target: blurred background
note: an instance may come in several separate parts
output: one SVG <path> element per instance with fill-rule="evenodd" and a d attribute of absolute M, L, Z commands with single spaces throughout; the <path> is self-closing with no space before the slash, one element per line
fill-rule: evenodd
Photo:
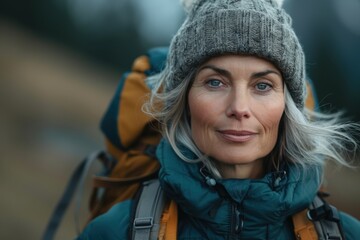
<path fill-rule="evenodd" d="M 146 52 L 149 48 L 167 45 L 181 23 L 185 15 L 178 0 L 2 0 L 0 4 L 0 120 L 0 191 L 0 239 L 39 239 L 68 179 L 78 163 L 91 152 L 103 148 L 103 139 L 98 125 L 115 89 L 119 78 L 123 72 L 129 69 L 134 58 Z M 313 79 L 321 109 L 325 111 L 345 110 L 345 116 L 354 121 L 360 121 L 360 0 L 304 0 L 300 1 L 286 0 L 284 6 L 293 18 L 293 24 L 306 53 L 308 74 Z M 328 199 L 340 209 L 360 218 L 360 174 L 359 170 L 349 170 L 328 166 L 326 178 L 326 189 L 333 195 Z M 58 232 L 57 239 L 70 239 L 76 235 L 73 221 L 72 206 Z M 87 212 L 83 209 L 85 219 Z"/>

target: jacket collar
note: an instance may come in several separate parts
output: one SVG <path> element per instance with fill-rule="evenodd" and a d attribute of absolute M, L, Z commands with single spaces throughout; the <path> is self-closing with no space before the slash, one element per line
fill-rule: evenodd
<path fill-rule="evenodd" d="M 262 179 L 224 179 L 216 180 L 216 187 L 206 183 L 206 174 L 201 173 L 202 164 L 198 163 L 186 163 L 177 156 L 168 142 L 162 139 L 157 151 L 157 156 L 161 164 L 161 168 L 159 176 L 161 184 L 164 190 L 169 197 L 177 202 L 182 211 L 194 218 L 203 221 L 217 229 L 222 227 L 227 228 L 226 222 L 229 222 L 230 206 L 235 204 L 240 206 L 246 220 L 246 225 L 251 231 L 251 226 L 268 225 L 277 225 L 282 226 L 288 217 L 305 208 L 311 203 L 319 188 L 322 174 L 321 168 L 317 167 L 308 168 L 305 172 L 300 167 L 293 165 L 284 166 L 283 170 L 279 172 L 274 172 L 266 174 Z M 222 193 L 218 189 L 219 186 L 226 193 Z M 189 151 L 185 153 L 191 157 L 192 155 Z"/>

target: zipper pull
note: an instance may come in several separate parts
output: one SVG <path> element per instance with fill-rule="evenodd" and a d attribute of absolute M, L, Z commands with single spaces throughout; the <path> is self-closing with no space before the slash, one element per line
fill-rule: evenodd
<path fill-rule="evenodd" d="M 279 187 L 281 186 L 281 182 L 285 177 L 287 173 L 286 171 L 279 171 L 281 172 L 276 172 L 273 176 L 273 183 L 272 187 L 274 191 L 275 190 Z"/>
<path fill-rule="evenodd" d="M 237 234 L 241 232 L 243 228 L 244 222 L 244 217 L 243 215 L 238 208 L 238 207 L 235 206 L 235 224 L 234 229 Z"/>

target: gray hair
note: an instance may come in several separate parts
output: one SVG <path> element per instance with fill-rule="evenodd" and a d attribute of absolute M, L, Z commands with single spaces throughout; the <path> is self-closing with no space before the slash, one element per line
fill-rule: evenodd
<path fill-rule="evenodd" d="M 285 99 L 285 111 L 281 120 L 279 131 L 278 140 L 273 150 L 268 156 L 268 168 L 278 169 L 281 161 L 287 161 L 295 164 L 300 167 L 305 168 L 316 165 L 321 167 L 327 160 L 331 160 L 341 165 L 351 167 L 351 160 L 353 160 L 357 151 L 358 145 L 356 140 L 348 133 L 352 131 L 358 133 L 360 128 L 359 124 L 349 123 L 341 123 L 341 113 L 329 114 L 324 114 L 307 109 L 300 110 L 295 103 L 285 85 L 284 89 Z M 214 163 L 209 156 L 204 155 L 198 148 L 192 139 L 187 99 L 189 90 L 191 86 L 196 73 L 196 69 L 192 69 L 185 78 L 174 88 L 169 91 L 162 92 L 169 76 L 171 76 L 169 68 L 165 68 L 160 74 L 151 77 L 147 80 L 149 85 L 153 86 L 153 91 L 147 103 L 143 106 L 143 110 L 159 121 L 162 127 L 163 136 L 168 140 L 176 154 L 183 160 L 190 163 L 196 163 L 201 162 L 207 167 L 214 177 L 221 178 L 221 175 Z M 197 158 L 191 159 L 184 155 L 180 146 L 186 147 L 195 154 Z"/>

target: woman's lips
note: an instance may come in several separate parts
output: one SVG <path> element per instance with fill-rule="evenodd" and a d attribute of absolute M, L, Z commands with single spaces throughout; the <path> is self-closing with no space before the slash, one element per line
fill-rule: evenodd
<path fill-rule="evenodd" d="M 246 142 L 252 139 L 258 133 L 254 132 L 245 130 L 237 131 L 239 130 L 220 130 L 218 131 L 217 131 L 220 135 L 223 138 L 228 141 L 239 143 Z"/>

